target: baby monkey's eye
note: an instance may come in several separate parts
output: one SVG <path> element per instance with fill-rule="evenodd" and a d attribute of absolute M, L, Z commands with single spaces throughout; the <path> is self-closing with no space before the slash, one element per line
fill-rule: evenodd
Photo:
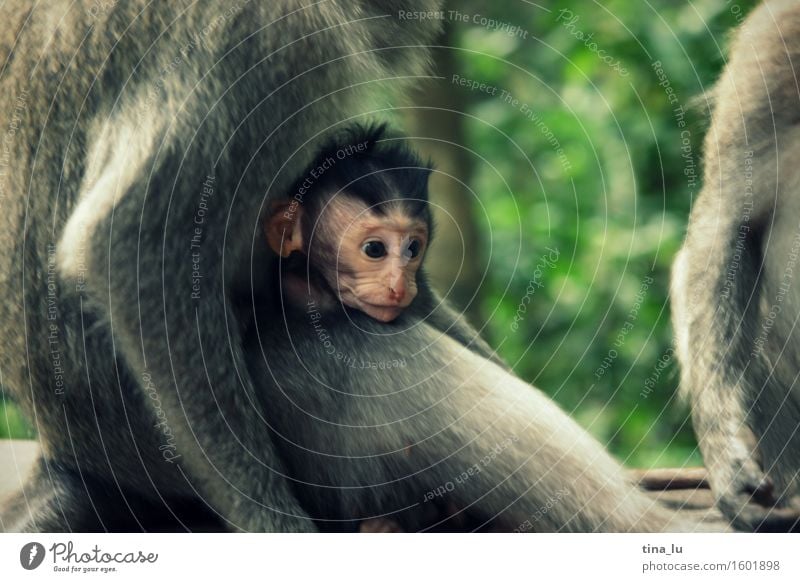
<path fill-rule="evenodd" d="M 421 249 L 421 242 L 416 239 L 411 241 L 408 247 L 408 251 L 411 259 L 418 257 L 420 253 Z"/>
<path fill-rule="evenodd" d="M 370 258 L 376 259 L 386 256 L 386 248 L 383 242 L 379 241 L 370 241 L 365 243 L 362 247 L 363 252 Z"/>

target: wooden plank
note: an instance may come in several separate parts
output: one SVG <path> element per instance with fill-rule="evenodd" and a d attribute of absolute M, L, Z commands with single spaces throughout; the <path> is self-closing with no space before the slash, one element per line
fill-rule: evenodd
<path fill-rule="evenodd" d="M 633 469 L 631 473 L 636 479 L 641 488 L 652 491 L 659 491 L 679 489 L 709 489 L 706 469 L 702 467 L 670 468 L 643 470 Z"/>

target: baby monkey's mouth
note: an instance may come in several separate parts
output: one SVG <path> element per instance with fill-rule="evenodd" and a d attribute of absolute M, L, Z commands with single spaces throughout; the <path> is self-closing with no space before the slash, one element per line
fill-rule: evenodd
<path fill-rule="evenodd" d="M 388 293 L 365 293 L 360 296 L 351 286 L 341 285 L 338 290 L 339 299 L 345 306 L 359 310 L 376 320 L 386 323 L 393 321 L 406 309 L 410 306 L 417 294 L 417 289 L 412 289 L 405 293 L 402 298 L 394 297 Z"/>
<path fill-rule="evenodd" d="M 377 320 L 385 323 L 390 322 L 397 318 L 405 308 L 405 307 L 395 304 L 388 304 L 384 305 L 380 304 L 373 304 L 359 301 L 359 309 L 371 317 Z"/>
<path fill-rule="evenodd" d="M 356 296 L 342 297 L 343 303 L 359 310 L 371 317 L 379 321 L 386 323 L 390 322 L 397 318 L 408 306 L 411 303 L 409 298 L 401 302 L 374 303 L 363 300 Z"/>
<path fill-rule="evenodd" d="M 393 321 L 402 313 L 405 307 L 396 303 L 387 304 L 369 303 L 360 299 L 356 298 L 357 309 L 362 311 L 374 319 L 386 323 Z"/>

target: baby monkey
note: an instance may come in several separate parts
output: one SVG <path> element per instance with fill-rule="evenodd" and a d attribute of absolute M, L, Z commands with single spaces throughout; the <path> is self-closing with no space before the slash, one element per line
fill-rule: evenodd
<path fill-rule="evenodd" d="M 381 322 L 392 322 L 409 306 L 417 295 L 419 270 L 432 234 L 432 221 L 428 203 L 428 179 L 432 168 L 400 141 L 387 136 L 386 124 L 374 126 L 355 125 L 323 147 L 306 173 L 291 190 L 293 197 L 273 203 L 264 221 L 264 229 L 270 247 L 277 254 L 286 259 L 282 274 L 284 294 L 289 301 L 306 302 L 309 295 L 323 309 L 334 307 L 336 298 L 345 306 L 359 310 Z"/>
<path fill-rule="evenodd" d="M 311 299 L 320 311 L 331 311 L 339 307 L 357 310 L 380 322 L 392 322 L 407 310 L 406 319 L 418 317 L 431 327 L 463 344 L 483 357 L 504 365 L 470 326 L 435 295 L 426 280 L 422 264 L 433 233 L 428 190 L 431 166 L 423 161 L 397 137 L 387 133 L 385 125 L 371 126 L 353 125 L 325 145 L 285 199 L 273 203 L 262 223 L 270 247 L 279 257 L 280 288 L 283 301 L 304 314 Z M 356 508 L 360 503 L 349 488 L 337 495 L 329 489 L 325 491 L 343 508 L 341 517 L 361 521 L 358 527 L 362 532 L 400 532 L 403 521 L 413 530 L 423 526 L 446 522 L 447 526 L 460 529 L 465 514 L 453 506 L 430 503 L 405 511 L 400 521 L 384 517 L 369 517 Z M 338 390 L 325 392 L 333 409 L 345 411 L 354 406 L 353 399 L 339 396 Z M 357 482 L 364 479 L 359 459 L 341 464 L 342 471 L 353 473 L 351 479 Z M 293 348 L 303 351 L 302 334 L 298 334 Z M 328 324 L 333 330 L 340 323 L 331 319 Z M 266 308 L 277 305 L 272 301 L 264 301 Z M 320 500 L 315 493 L 309 493 L 317 504 Z M 273 321 L 277 318 L 272 313 L 264 319 Z M 333 523 L 323 523 L 326 528 L 337 528 Z M 248 345 L 259 346 L 255 340 Z"/>

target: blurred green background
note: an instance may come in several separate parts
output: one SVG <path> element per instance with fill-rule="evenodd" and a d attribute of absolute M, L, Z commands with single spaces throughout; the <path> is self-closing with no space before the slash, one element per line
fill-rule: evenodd
<path fill-rule="evenodd" d="M 544 3 L 509 0 L 502 2 L 452 2 L 445 13 L 446 37 L 433 55 L 439 79 L 427 81 L 412 97 L 412 108 L 401 111 L 402 122 L 442 171 L 434 185 L 435 201 L 443 206 L 428 268 L 438 274 L 437 285 L 462 307 L 519 375 L 548 393 L 627 465 L 643 467 L 701 464 L 685 404 L 677 397 L 678 371 L 674 360 L 668 298 L 670 265 L 684 235 L 689 209 L 701 186 L 701 153 L 708 112 L 705 97 L 724 64 L 732 30 L 756 4 L 720 0 L 631 2 L 626 0 Z"/>
<path fill-rule="evenodd" d="M 438 231 L 427 263 L 438 287 L 462 308 L 519 375 L 548 393 L 624 462 L 634 467 L 700 464 L 685 406 L 676 398 L 677 372 L 671 348 L 668 296 L 669 267 L 683 237 L 688 211 L 700 187 L 701 146 L 707 112 L 704 96 L 723 66 L 730 32 L 755 3 L 698 0 L 688 3 L 667 0 L 536 3 L 519 0 L 496 2 L 451 1 L 443 14 L 446 33 L 432 54 L 436 77 L 418 81 L 409 99 L 399 104 L 392 98 L 390 113 L 436 164 L 438 172 L 432 185 Z M 0 401 L 0 437 L 27 437 L 33 434 L 6 398 Z"/>

